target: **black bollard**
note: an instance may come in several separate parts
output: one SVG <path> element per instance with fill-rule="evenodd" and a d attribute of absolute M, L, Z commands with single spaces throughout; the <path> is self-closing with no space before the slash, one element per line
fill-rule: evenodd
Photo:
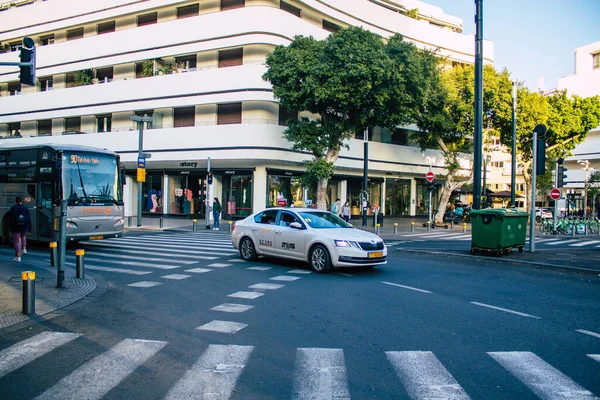
<path fill-rule="evenodd" d="M 57 242 L 50 242 L 49 246 L 50 248 L 50 266 L 52 267 L 56 267 L 58 258 L 57 255 Z"/>
<path fill-rule="evenodd" d="M 33 315 L 35 312 L 35 272 L 31 271 L 22 271 L 22 313 L 28 315 Z"/>
<path fill-rule="evenodd" d="M 77 249 L 76 252 L 76 278 L 83 279 L 84 277 L 84 250 L 82 249 Z"/>

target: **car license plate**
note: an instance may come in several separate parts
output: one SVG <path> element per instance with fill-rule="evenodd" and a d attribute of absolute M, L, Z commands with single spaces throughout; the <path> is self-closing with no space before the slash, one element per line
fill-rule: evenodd
<path fill-rule="evenodd" d="M 101 235 L 97 235 L 95 236 L 91 236 L 90 239 L 93 240 L 100 240 L 104 238 L 105 237 Z"/>
<path fill-rule="evenodd" d="M 369 258 L 376 258 L 383 257 L 383 252 L 373 252 L 369 253 Z"/>

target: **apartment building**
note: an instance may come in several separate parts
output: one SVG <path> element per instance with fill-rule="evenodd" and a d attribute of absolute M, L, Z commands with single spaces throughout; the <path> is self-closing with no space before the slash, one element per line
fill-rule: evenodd
<path fill-rule="evenodd" d="M 300 186 L 298 178 L 303 172 L 301 162 L 311 156 L 292 151 L 290 144 L 281 137 L 288 119 L 297 116 L 280 107 L 269 84 L 261 78 L 266 69 L 263 61 L 276 46 L 289 44 L 297 34 L 323 39 L 343 26 L 361 26 L 385 37 L 398 33 L 421 48 L 438 49 L 450 69 L 455 63 L 474 63 L 474 36 L 462 34 L 462 20 L 445 14 L 440 8 L 414 0 L 211 0 L 189 1 L 163 0 L 29 0 L 0 2 L 0 62 L 17 61 L 21 40 L 27 36 L 35 40 L 37 47 L 37 86 L 21 86 L 15 67 L 0 67 L 0 135 L 9 140 L 84 144 L 117 151 L 129 172 L 125 193 L 127 215 L 136 215 L 138 193 L 135 179 L 138 151 L 138 130 L 131 116 L 151 116 L 153 121 L 144 127 L 143 151 L 152 155 L 146 162 L 147 174 L 142 195 L 158 194 L 158 205 L 146 200 L 142 211 L 170 215 L 204 215 L 208 158 L 214 178 L 210 195 L 221 198 L 225 218 L 239 218 L 277 203 L 283 196 L 288 204 L 314 199 L 312 191 Z M 426 214 L 428 194 L 424 178 L 431 162 L 437 177 L 444 175 L 443 160 L 435 150 L 421 151 L 414 142 L 415 126 L 390 129 L 376 127 L 369 131 L 369 192 L 371 202 L 387 215 L 397 216 Z M 341 153 L 328 192 L 330 200 L 339 197 L 350 202 L 353 214 L 359 215 L 359 194 L 362 189 L 363 135 L 357 135 Z M 493 63 L 493 44 L 484 41 L 484 62 Z"/>

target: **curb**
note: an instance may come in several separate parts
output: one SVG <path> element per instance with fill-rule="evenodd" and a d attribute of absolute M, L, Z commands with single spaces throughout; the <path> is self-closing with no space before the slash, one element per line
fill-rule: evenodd
<path fill-rule="evenodd" d="M 573 272 L 600 276 L 600 270 L 596 270 L 585 268 L 560 265 L 536 261 L 506 259 L 502 259 L 508 263 L 526 266 L 529 267 L 536 267 L 565 272 Z M 494 258 L 476 255 L 456 253 L 446 251 L 444 252 L 419 249 L 397 248 L 393 251 L 400 252 L 408 252 L 432 254 L 437 255 L 453 257 L 461 257 L 485 261 L 500 261 L 500 258 Z"/>

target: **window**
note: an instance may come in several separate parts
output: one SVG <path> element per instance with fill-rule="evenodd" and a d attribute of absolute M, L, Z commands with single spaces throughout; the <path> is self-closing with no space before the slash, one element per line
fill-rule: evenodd
<path fill-rule="evenodd" d="M 288 12 L 298 17 L 301 17 L 301 9 L 291 5 L 291 4 L 281 1 L 280 4 L 280 9 Z"/>
<path fill-rule="evenodd" d="M 493 168 L 504 168 L 504 161 L 494 161 L 490 163 Z"/>
<path fill-rule="evenodd" d="M 65 79 L 66 88 L 76 87 L 77 86 L 75 82 L 75 73 L 67 73 Z"/>
<path fill-rule="evenodd" d="M 37 122 L 37 130 L 38 136 L 49 135 L 51 135 L 52 131 L 52 122 L 51 118 L 46 120 L 41 120 Z"/>
<path fill-rule="evenodd" d="M 20 41 L 16 42 L 14 42 L 9 44 L 11 52 L 14 52 L 19 51 L 22 46 L 22 42 Z"/>
<path fill-rule="evenodd" d="M 134 114 L 135 116 L 144 117 L 149 117 L 153 118 L 154 112 L 154 110 L 142 110 L 140 111 L 135 111 Z M 152 129 L 153 122 L 146 122 L 146 127 L 145 125 L 144 129 Z M 137 124 L 138 123 L 134 122 L 134 126 L 135 126 L 137 130 Z"/>
<path fill-rule="evenodd" d="M 84 28 L 82 27 L 80 28 L 78 28 L 70 30 L 67 31 L 67 41 L 79 39 L 84 37 Z"/>
<path fill-rule="evenodd" d="M 300 223 L 301 226 L 303 226 L 302 222 L 293 214 L 289 212 L 285 211 L 282 211 L 280 218 L 279 225 L 285 227 L 289 227 L 291 223 L 296 222 Z"/>
<path fill-rule="evenodd" d="M 392 129 L 391 136 L 391 143 L 393 144 L 406 146 L 408 143 L 409 136 L 409 132 L 407 130 L 403 129 Z"/>
<path fill-rule="evenodd" d="M 45 35 L 40 37 L 40 44 L 41 46 L 45 46 L 49 45 L 54 44 L 55 38 L 54 34 L 48 34 L 50 35 Z"/>
<path fill-rule="evenodd" d="M 232 9 L 241 8 L 245 7 L 245 0 L 221 0 L 221 11 L 231 10 Z"/>
<path fill-rule="evenodd" d="M 279 120 L 278 124 L 281 126 L 288 126 L 287 121 L 291 119 L 296 120 L 298 119 L 298 111 L 292 111 L 287 109 L 287 108 L 280 106 L 279 109 Z"/>
<path fill-rule="evenodd" d="M 109 67 L 105 68 L 97 69 L 96 74 L 97 79 L 99 84 L 111 82 L 113 79 L 113 67 Z"/>
<path fill-rule="evenodd" d="M 65 122 L 64 131 L 67 132 L 80 132 L 81 128 L 81 118 L 79 117 L 75 117 L 73 118 L 65 118 Z"/>
<path fill-rule="evenodd" d="M 196 16 L 199 14 L 199 3 L 195 3 L 187 6 L 179 7 L 177 9 L 177 19 L 189 17 Z"/>
<path fill-rule="evenodd" d="M 21 135 L 20 131 L 21 127 L 21 126 L 20 122 L 16 122 L 14 123 L 9 123 L 8 126 L 8 136 L 11 137 L 20 137 Z"/>
<path fill-rule="evenodd" d="M 328 31 L 333 33 L 338 31 L 340 28 L 340 26 L 329 21 L 325 20 L 323 20 L 323 24 L 322 26 L 324 30 Z"/>
<path fill-rule="evenodd" d="M 21 83 L 19 82 L 9 82 L 8 85 L 8 91 L 10 96 L 12 96 L 19 95 L 21 92 Z"/>
<path fill-rule="evenodd" d="M 362 140 L 364 140 L 364 130 L 361 131 L 356 133 L 355 135 L 355 139 Z M 368 130 L 368 136 L 367 140 L 372 141 L 373 131 L 372 127 L 369 127 Z"/>
<path fill-rule="evenodd" d="M 242 110 L 242 103 L 233 103 L 231 104 L 218 104 L 218 110 L 217 123 L 218 125 L 227 124 L 241 124 Z"/>
<path fill-rule="evenodd" d="M 112 117 L 111 113 L 106 115 L 97 115 L 96 118 L 96 122 L 97 132 L 109 132 L 111 131 L 112 123 Z"/>
<path fill-rule="evenodd" d="M 53 86 L 53 78 L 51 77 L 47 77 L 43 78 L 39 78 L 40 90 L 41 92 L 52 90 Z"/>
<path fill-rule="evenodd" d="M 219 58 L 218 67 L 221 68 L 234 66 L 238 66 L 243 64 L 243 47 L 238 49 L 228 50 L 219 52 Z"/>
<path fill-rule="evenodd" d="M 597 54 L 593 54 L 593 69 L 600 69 L 600 53 L 595 53 Z"/>
<path fill-rule="evenodd" d="M 277 210 L 268 210 L 256 215 L 254 218 L 255 223 L 266 224 L 270 224 L 274 225 L 279 211 Z"/>
<path fill-rule="evenodd" d="M 174 128 L 181 127 L 190 127 L 195 126 L 195 107 L 191 107 L 177 108 L 174 109 Z"/>
<path fill-rule="evenodd" d="M 113 32 L 115 31 L 115 22 L 114 20 L 112 21 L 105 22 L 97 25 L 97 35 Z"/>
<path fill-rule="evenodd" d="M 138 15 L 137 18 L 137 26 L 139 27 L 143 26 L 157 23 L 157 12 L 146 13 L 148 14 Z"/>
<path fill-rule="evenodd" d="M 194 71 L 196 68 L 197 59 L 196 55 L 189 55 L 191 56 L 187 56 L 177 57 L 175 58 L 175 62 L 176 66 L 179 71 L 179 72 L 188 71 Z"/>

